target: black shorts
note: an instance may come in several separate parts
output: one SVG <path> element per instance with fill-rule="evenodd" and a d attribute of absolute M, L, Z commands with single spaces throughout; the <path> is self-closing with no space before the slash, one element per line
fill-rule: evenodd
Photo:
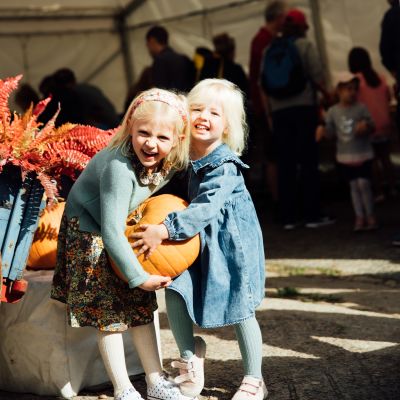
<path fill-rule="evenodd" d="M 339 163 L 340 169 L 343 176 L 348 182 L 360 178 L 371 180 L 372 172 L 372 160 L 366 160 L 368 161 L 364 161 L 361 165 L 356 166 L 352 166 L 347 164 L 343 164 Z"/>

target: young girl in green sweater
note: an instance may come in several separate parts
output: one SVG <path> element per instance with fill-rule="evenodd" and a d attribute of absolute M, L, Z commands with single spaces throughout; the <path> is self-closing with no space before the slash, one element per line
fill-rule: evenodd
<path fill-rule="evenodd" d="M 98 329 L 98 345 L 108 374 L 114 386 L 114 395 L 116 400 L 138 400 L 142 399 L 129 380 L 125 362 L 122 333 L 128 329 L 146 374 L 148 399 L 184 400 L 189 398 L 182 395 L 178 387 L 167 380 L 162 373 L 152 312 L 157 308 L 155 290 L 168 286 L 171 282 L 170 278 L 156 275 L 149 275 L 140 265 L 124 233 L 127 216 L 141 203 L 168 182 L 176 170 L 183 169 L 188 162 L 188 119 L 186 102 L 182 97 L 166 90 L 151 89 L 137 96 L 131 104 L 118 131 L 108 146 L 95 155 L 73 186 L 68 197 L 59 235 L 57 264 L 53 281 L 51 297 L 66 304 L 69 324 L 73 327 L 93 326 Z M 119 279 L 111 268 L 108 256 L 111 257 L 128 283 Z"/>

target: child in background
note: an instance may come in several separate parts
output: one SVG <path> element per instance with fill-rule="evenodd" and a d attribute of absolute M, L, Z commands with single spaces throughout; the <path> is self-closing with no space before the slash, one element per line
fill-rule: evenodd
<path fill-rule="evenodd" d="M 386 181 L 389 187 L 389 192 L 392 196 L 396 194 L 396 186 L 394 166 L 390 158 L 390 137 L 393 133 L 394 128 L 390 114 L 390 102 L 391 98 L 390 89 L 383 75 L 378 75 L 373 68 L 369 54 L 364 48 L 356 47 L 350 51 L 348 59 L 349 68 L 351 72 L 356 74 L 359 80 L 358 100 L 365 105 L 370 113 L 375 124 L 375 130 L 371 136 L 371 140 L 375 155 L 373 166 L 373 180 L 377 193 L 376 200 L 384 200 L 385 196 L 383 184 Z"/>
<path fill-rule="evenodd" d="M 185 168 L 188 160 L 188 117 L 186 101 L 174 93 L 159 89 L 151 89 L 137 96 L 132 102 L 125 116 L 121 127 L 107 147 L 95 155 L 73 186 L 68 198 L 58 240 L 57 264 L 53 281 L 51 297 L 66 304 L 69 324 L 73 327 L 93 326 L 98 329 L 98 344 L 105 367 L 114 387 L 115 400 L 141 400 L 141 395 L 132 387 L 126 368 L 122 332 L 129 330 L 146 375 L 148 399 L 186 400 L 178 386 L 168 381 L 162 373 L 152 312 L 157 308 L 155 290 L 168 286 L 171 282 L 170 278 L 149 274 L 143 270 L 124 234 L 127 216 L 141 203 L 169 181 L 175 170 Z M 113 259 L 128 283 L 119 279 L 111 268 L 108 256 Z"/>
<path fill-rule="evenodd" d="M 181 360 L 172 364 L 180 370 L 180 375 L 175 380 L 179 385 L 183 394 L 194 397 L 200 393 L 204 385 L 204 370 L 205 344 L 202 338 L 193 336 L 193 323 L 203 328 L 213 328 L 228 325 L 234 325 L 244 365 L 244 378 L 232 400 L 263 400 L 268 394 L 262 375 L 262 336 L 254 311 L 264 297 L 265 265 L 262 234 L 254 206 L 243 179 L 242 170 L 249 167 L 238 158 L 245 146 L 247 134 L 242 94 L 235 84 L 223 79 L 207 79 L 198 83 L 188 94 L 191 124 L 191 166 L 189 170 L 189 194 L 190 204 L 187 209 L 169 214 L 161 225 L 143 225 L 144 231 L 132 236 L 138 239 L 133 246 L 141 247 L 141 251 L 151 253 L 162 240 L 185 240 L 201 233 L 201 252 L 199 261 L 175 279 L 166 292 L 166 301 L 169 323 L 180 351 Z"/>
<path fill-rule="evenodd" d="M 318 141 L 325 136 L 329 137 L 336 136 L 337 141 L 336 152 L 336 159 L 349 183 L 355 217 L 354 231 L 377 229 L 371 186 L 371 168 L 374 155 L 370 140 L 370 136 L 374 129 L 374 124 L 366 107 L 357 101 L 359 83 L 359 79 L 348 71 L 338 74 L 336 90 L 339 102 L 328 110 L 325 120 L 325 126 L 321 125 L 317 128 L 316 136 Z"/>

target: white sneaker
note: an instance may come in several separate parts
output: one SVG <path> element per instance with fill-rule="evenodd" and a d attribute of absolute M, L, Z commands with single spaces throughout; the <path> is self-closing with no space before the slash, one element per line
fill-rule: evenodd
<path fill-rule="evenodd" d="M 144 400 L 140 394 L 132 387 L 129 388 L 124 390 L 120 395 L 116 396 L 115 395 L 115 400 Z"/>
<path fill-rule="evenodd" d="M 172 382 L 167 379 L 163 374 L 156 383 L 152 385 L 148 384 L 147 387 L 147 399 L 150 400 L 197 400 L 192 397 L 188 397 L 182 394 L 179 388 L 179 386 Z"/>
<path fill-rule="evenodd" d="M 241 384 L 238 390 L 233 397 L 232 400 L 262 400 L 266 398 L 268 394 L 267 389 L 263 380 L 249 376 L 245 376 L 243 379 Z"/>
<path fill-rule="evenodd" d="M 179 368 L 179 375 L 174 380 L 175 383 L 179 384 L 180 389 L 183 394 L 190 397 L 195 397 L 200 394 L 204 386 L 204 361 L 206 350 L 206 344 L 202 338 L 198 336 L 194 337 L 195 343 L 195 354 L 188 360 L 181 359 L 180 361 L 172 361 L 171 366 L 175 368 Z"/>
<path fill-rule="evenodd" d="M 314 221 L 310 221 L 305 223 L 305 227 L 308 228 L 314 229 L 330 225 L 334 224 L 336 221 L 337 220 L 328 216 L 324 216 Z"/>

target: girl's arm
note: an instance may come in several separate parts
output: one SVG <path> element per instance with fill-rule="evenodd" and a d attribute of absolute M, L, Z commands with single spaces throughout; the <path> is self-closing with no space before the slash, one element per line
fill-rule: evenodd
<path fill-rule="evenodd" d="M 194 236 L 204 229 L 220 213 L 224 206 L 224 204 L 234 191 L 243 181 L 241 173 L 236 164 L 232 162 L 226 162 L 221 165 L 209 171 L 205 176 L 202 183 L 199 185 L 199 189 L 197 195 L 185 210 L 177 212 L 170 213 L 163 222 L 168 231 L 169 239 L 174 240 L 185 240 Z"/>
<path fill-rule="evenodd" d="M 368 110 L 365 106 L 363 106 L 361 112 L 361 116 L 360 121 L 358 121 L 355 127 L 355 134 L 359 136 L 367 135 L 372 134 L 375 128 L 375 125 L 370 114 Z"/>
<path fill-rule="evenodd" d="M 101 233 L 104 245 L 107 252 L 128 282 L 130 288 L 140 286 L 146 290 L 155 290 L 167 283 L 168 279 L 163 282 L 162 278 L 155 282 L 152 276 L 145 272 L 142 267 L 132 249 L 125 235 L 126 220 L 128 213 L 130 200 L 133 188 L 130 173 L 125 166 L 115 159 L 105 168 L 101 177 L 100 190 L 101 216 Z"/>
<path fill-rule="evenodd" d="M 324 136 L 324 137 L 329 138 L 331 138 L 335 136 L 336 134 L 336 126 L 335 121 L 333 115 L 333 110 L 331 107 L 327 112 L 325 117 Z"/>
<path fill-rule="evenodd" d="M 144 231 L 133 234 L 132 237 L 138 239 L 132 246 L 141 248 L 140 253 L 147 252 L 148 256 L 160 244 L 162 240 L 167 239 L 179 241 L 188 239 L 196 235 L 208 225 L 221 211 L 226 201 L 234 191 L 236 187 L 244 181 L 237 166 L 232 162 L 226 162 L 216 168 L 211 170 L 205 177 L 199 188 L 197 195 L 186 209 L 178 212 L 174 212 L 169 214 L 162 224 L 158 225 L 143 225 Z"/>

